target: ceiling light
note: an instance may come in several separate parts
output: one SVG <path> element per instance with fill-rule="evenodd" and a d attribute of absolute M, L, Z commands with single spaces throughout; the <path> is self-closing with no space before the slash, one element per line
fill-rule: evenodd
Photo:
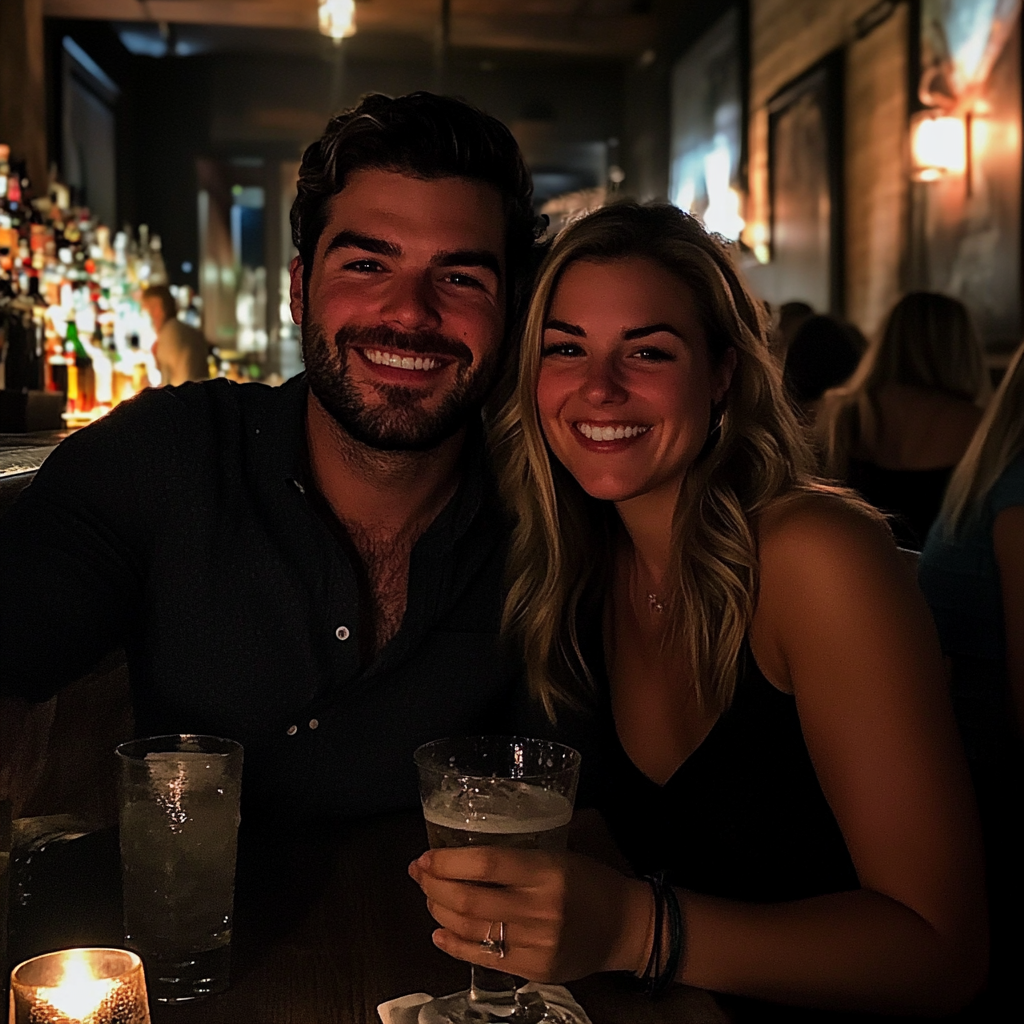
<path fill-rule="evenodd" d="M 338 42 L 342 39 L 354 35 L 356 31 L 355 22 L 355 0 L 319 0 L 318 9 L 320 32 Z"/>

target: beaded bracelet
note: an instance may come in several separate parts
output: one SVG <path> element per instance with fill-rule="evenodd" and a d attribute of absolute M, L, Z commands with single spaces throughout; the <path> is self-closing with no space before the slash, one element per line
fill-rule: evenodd
<path fill-rule="evenodd" d="M 643 974 L 639 980 L 647 994 L 653 998 L 660 996 L 670 987 L 678 971 L 684 946 L 684 923 L 677 895 L 673 887 L 666 882 L 664 872 L 660 871 L 643 879 L 651 886 L 654 901 L 654 932 L 650 956 Z M 663 926 L 667 918 L 669 943 L 668 955 L 662 968 L 662 956 Z"/>

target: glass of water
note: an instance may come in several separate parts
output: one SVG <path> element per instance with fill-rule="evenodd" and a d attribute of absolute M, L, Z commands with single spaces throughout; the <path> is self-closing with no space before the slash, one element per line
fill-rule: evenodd
<path fill-rule="evenodd" d="M 482 736 L 438 740 L 420 747 L 413 756 L 419 772 L 421 798 L 430 847 L 500 846 L 517 849 L 565 850 L 579 773 L 580 754 L 572 748 L 551 741 L 517 737 Z M 498 970 L 472 965 L 470 990 L 432 1001 L 420 1011 L 420 1024 L 476 1024 L 480 1022 L 504 1022 L 522 1024 L 551 1021 L 573 1024 L 578 1020 L 568 1009 L 546 1003 L 537 993 L 523 990 L 523 979 Z"/>
<path fill-rule="evenodd" d="M 120 763 L 119 814 L 126 945 L 143 956 L 151 999 L 171 1003 L 188 1001 L 227 989 L 229 981 L 234 886 L 243 750 L 235 741 L 202 735 L 169 735 L 131 741 L 116 748 Z"/>

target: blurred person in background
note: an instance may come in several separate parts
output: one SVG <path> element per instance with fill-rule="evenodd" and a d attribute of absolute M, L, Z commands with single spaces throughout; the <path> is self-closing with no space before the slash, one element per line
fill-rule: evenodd
<path fill-rule="evenodd" d="M 805 320 L 798 329 L 786 354 L 784 368 L 784 379 L 788 392 L 807 422 L 813 423 L 825 392 L 845 383 L 857 368 L 861 355 L 853 328 L 827 315 L 814 315 Z"/>
<path fill-rule="evenodd" d="M 1022 950 L 1018 920 L 1023 905 L 1020 873 L 1024 849 L 1019 837 L 1024 827 L 1024 779 L 1022 745 L 1024 738 L 1024 345 L 1017 352 L 963 459 L 955 470 L 938 518 L 929 533 L 920 561 L 919 582 L 935 618 L 943 650 L 951 662 L 954 708 L 965 744 L 980 805 L 986 848 L 993 923 L 993 976 L 998 981 L 1020 966 Z"/>
<path fill-rule="evenodd" d="M 177 303 L 169 287 L 162 285 L 154 285 L 145 290 L 142 297 L 142 306 L 150 319 L 158 336 L 152 350 L 162 377 L 163 386 L 176 386 L 186 382 L 209 379 L 208 345 L 202 332 L 177 318 Z"/>
<path fill-rule="evenodd" d="M 824 449 L 827 472 L 859 491 L 872 505 L 889 515 L 899 545 L 919 551 L 938 510 L 954 468 L 964 453 L 983 414 L 978 402 L 988 396 L 989 388 L 982 349 L 966 307 L 956 299 L 934 293 L 920 292 L 908 294 L 895 305 L 878 340 L 871 347 L 848 384 L 825 394 L 815 428 Z"/>
<path fill-rule="evenodd" d="M 778 312 L 778 319 L 770 339 L 770 350 L 780 363 L 784 363 L 788 349 L 797 331 L 806 320 L 815 315 L 815 311 L 808 303 L 801 301 L 789 301 L 780 306 Z"/>

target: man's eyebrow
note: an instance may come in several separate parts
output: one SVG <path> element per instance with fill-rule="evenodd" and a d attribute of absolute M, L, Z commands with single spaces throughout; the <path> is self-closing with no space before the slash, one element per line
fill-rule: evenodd
<path fill-rule="evenodd" d="M 488 250 L 459 250 L 453 251 L 440 252 L 430 261 L 437 267 L 479 267 L 491 270 L 500 281 L 502 276 L 499 258 L 492 252 Z"/>
<path fill-rule="evenodd" d="M 623 340 L 633 340 L 646 337 L 658 333 L 668 333 L 684 341 L 682 334 L 674 327 L 667 323 L 658 323 L 656 324 L 636 328 L 625 331 L 623 334 Z"/>
<path fill-rule="evenodd" d="M 575 325 L 556 319 L 549 319 L 544 326 L 544 330 L 556 330 L 573 336 L 582 337 L 586 337 L 586 332 L 582 327 Z"/>
<path fill-rule="evenodd" d="M 326 248 L 325 255 L 340 249 L 350 248 L 385 256 L 394 257 L 400 256 L 402 252 L 401 247 L 396 244 L 383 239 L 365 235 L 349 230 L 342 230 L 335 235 Z"/>

